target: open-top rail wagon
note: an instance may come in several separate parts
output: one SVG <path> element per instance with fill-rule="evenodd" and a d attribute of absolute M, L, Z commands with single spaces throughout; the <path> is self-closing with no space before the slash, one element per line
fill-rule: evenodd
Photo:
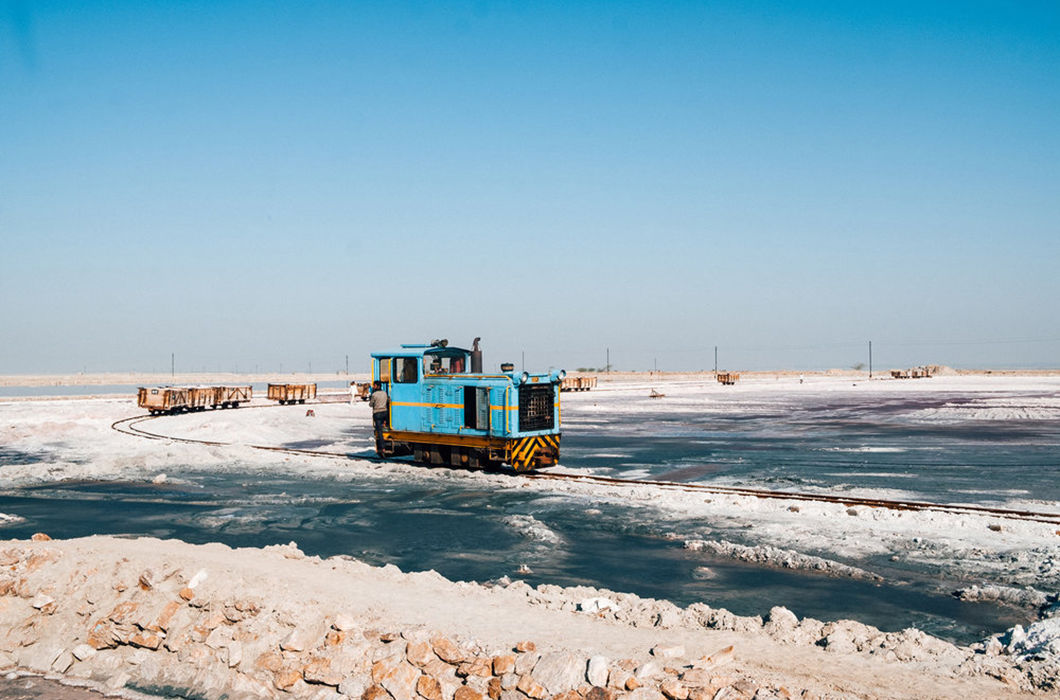
<path fill-rule="evenodd" d="M 315 383 L 309 384 L 272 384 L 270 383 L 267 388 L 267 398 L 271 400 L 275 400 L 282 404 L 290 404 L 299 403 L 304 404 L 307 399 L 315 399 L 317 395 L 317 386 Z"/>
<path fill-rule="evenodd" d="M 597 377 L 579 376 L 573 377 L 564 377 L 561 382 L 561 391 L 567 392 L 572 391 L 589 391 L 597 386 Z"/>
<path fill-rule="evenodd" d="M 248 385 L 240 386 L 150 387 L 139 387 L 137 402 L 139 407 L 147 409 L 152 415 L 210 409 L 236 407 L 252 399 L 252 387 Z"/>
<path fill-rule="evenodd" d="M 138 406 L 147 410 L 153 415 L 183 411 L 187 409 L 189 400 L 187 387 L 139 387 L 138 392 Z"/>

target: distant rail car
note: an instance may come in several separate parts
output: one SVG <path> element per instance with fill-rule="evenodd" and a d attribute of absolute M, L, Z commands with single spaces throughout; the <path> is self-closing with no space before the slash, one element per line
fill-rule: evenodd
<path fill-rule="evenodd" d="M 138 391 L 138 407 L 146 409 L 153 415 L 164 413 L 180 412 L 186 410 L 188 405 L 188 389 L 184 387 L 154 387 L 150 388 L 140 387 Z"/>
<path fill-rule="evenodd" d="M 717 373 L 717 381 L 724 385 L 734 385 L 740 378 L 740 373 L 723 372 L 725 373 Z"/>
<path fill-rule="evenodd" d="M 249 402 L 252 398 L 252 386 L 243 386 L 147 387 L 139 387 L 137 402 L 139 407 L 146 409 L 153 415 L 165 413 L 174 413 L 221 408 L 238 407 L 240 403 Z"/>
<path fill-rule="evenodd" d="M 388 419 L 385 427 L 377 436 L 377 452 L 385 457 L 411 454 L 416 461 L 427 464 L 474 468 L 487 468 L 507 464 L 519 472 L 556 464 L 559 458 L 560 428 L 560 384 L 565 375 L 563 370 L 542 374 L 516 373 L 512 364 L 502 364 L 499 373 L 484 373 L 477 339 L 472 351 L 448 346 L 445 340 L 428 345 L 404 345 L 394 350 L 372 353 L 372 379 L 379 382 L 388 396 Z"/>
<path fill-rule="evenodd" d="M 889 370 L 893 379 L 907 379 L 930 378 L 935 375 L 939 369 L 937 365 L 930 365 L 928 366 L 920 366 L 902 370 Z"/>
<path fill-rule="evenodd" d="M 282 404 L 292 404 L 299 403 L 304 404 L 307 399 L 315 399 L 317 395 L 317 386 L 315 383 L 309 384 L 273 384 L 269 383 L 267 389 L 267 398 L 271 400 L 275 400 Z"/>
<path fill-rule="evenodd" d="M 561 381 L 560 389 L 564 392 L 577 391 L 588 391 L 597 387 L 597 377 L 576 376 L 574 377 L 564 377 Z"/>

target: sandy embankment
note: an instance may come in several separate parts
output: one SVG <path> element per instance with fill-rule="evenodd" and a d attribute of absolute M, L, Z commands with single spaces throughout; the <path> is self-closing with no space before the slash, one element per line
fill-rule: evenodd
<path fill-rule="evenodd" d="M 887 635 L 857 623 L 802 620 L 778 607 L 766 619 L 740 617 L 699 604 L 682 609 L 668 603 L 589 589 L 531 588 L 519 582 L 489 586 L 448 581 L 434 572 L 404 574 L 392 566 L 376 568 L 346 557 L 306 557 L 294 546 L 234 550 L 219 544 L 196 546 L 176 541 L 95 537 L 68 541 L 0 542 L 0 665 L 95 682 L 105 688 L 187 689 L 203 697 L 362 697 L 368 700 L 518 700 L 550 698 L 605 700 L 627 694 L 636 700 L 803 697 L 929 697 L 952 698 L 1017 696 L 1030 688 L 1026 675 L 1006 656 L 975 653 L 912 630 Z"/>

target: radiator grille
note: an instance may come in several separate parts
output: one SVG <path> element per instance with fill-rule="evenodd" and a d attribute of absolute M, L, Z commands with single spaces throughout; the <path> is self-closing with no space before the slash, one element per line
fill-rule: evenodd
<path fill-rule="evenodd" d="M 550 384 L 542 385 L 524 385 L 519 388 L 519 431 L 532 431 L 550 429 L 554 428 L 554 409 L 553 405 L 554 385 Z"/>

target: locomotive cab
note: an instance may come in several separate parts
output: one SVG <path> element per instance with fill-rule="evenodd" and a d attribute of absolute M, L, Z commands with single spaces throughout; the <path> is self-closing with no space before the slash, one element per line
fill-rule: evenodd
<path fill-rule="evenodd" d="M 565 374 L 562 370 L 540 375 L 517 374 L 507 365 L 498 373 L 481 372 L 481 355 L 476 347 L 470 350 L 448 346 L 441 341 L 428 345 L 403 345 L 396 350 L 372 353 L 372 377 L 379 381 L 389 397 L 387 425 L 378 442 L 381 456 L 413 455 L 417 461 L 431 464 L 479 468 L 507 464 L 519 471 L 556 464 L 559 456 L 560 424 L 560 381 Z"/>

